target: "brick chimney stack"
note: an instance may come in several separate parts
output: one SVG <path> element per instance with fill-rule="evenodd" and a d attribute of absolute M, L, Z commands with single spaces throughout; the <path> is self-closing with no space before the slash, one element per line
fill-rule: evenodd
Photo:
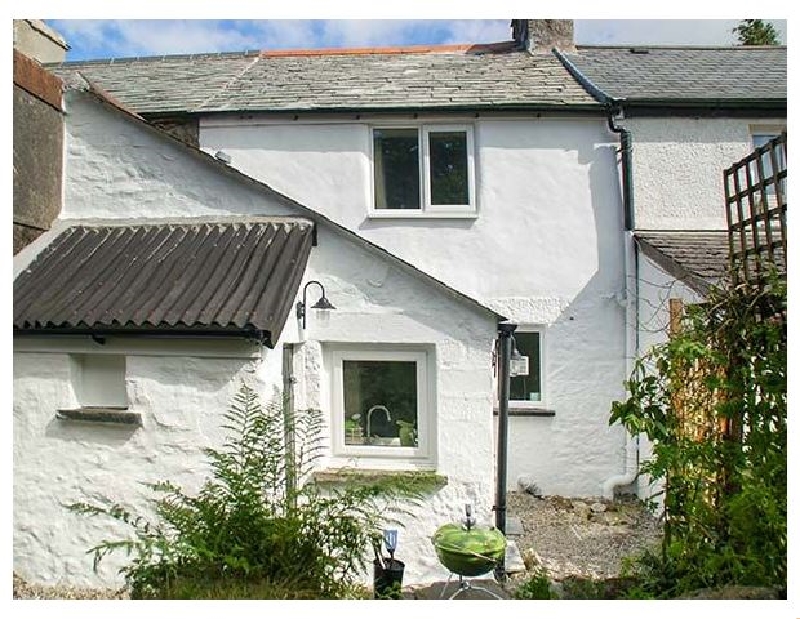
<path fill-rule="evenodd" d="M 573 50 L 575 46 L 574 41 L 574 27 L 573 20 L 542 19 L 530 20 L 515 19 L 511 21 L 513 39 L 530 52 L 535 53 L 549 52 L 553 47 L 562 50 Z"/>

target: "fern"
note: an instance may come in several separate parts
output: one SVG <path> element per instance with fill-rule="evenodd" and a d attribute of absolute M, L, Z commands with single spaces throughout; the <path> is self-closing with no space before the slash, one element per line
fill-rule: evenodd
<path fill-rule="evenodd" d="M 301 590 L 321 598 L 347 596 L 366 567 L 367 552 L 380 537 L 382 528 L 402 512 L 401 499 L 414 504 L 419 495 L 412 488 L 352 482 L 324 490 L 313 483 L 312 473 L 325 446 L 321 411 L 305 411 L 290 420 L 285 414 L 285 401 L 278 397 L 263 407 L 255 391 L 243 384 L 224 416 L 223 428 L 228 432 L 221 449 L 204 449 L 212 473 L 194 497 L 167 480 L 145 484 L 153 493 L 154 522 L 130 513 L 121 505 L 104 499 L 100 504 L 74 503 L 67 508 L 90 517 L 108 516 L 133 528 L 132 539 L 104 541 L 89 549 L 96 569 L 107 555 L 123 551 L 133 559 L 121 569 L 133 598 L 167 598 L 205 595 L 199 591 Z"/>

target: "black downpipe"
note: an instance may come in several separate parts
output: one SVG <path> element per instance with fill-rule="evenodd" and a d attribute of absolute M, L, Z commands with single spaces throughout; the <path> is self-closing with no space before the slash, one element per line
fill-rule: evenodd
<path fill-rule="evenodd" d="M 506 508 L 507 464 L 508 422 L 508 406 L 510 391 L 510 365 L 512 349 L 512 338 L 517 325 L 508 323 L 500 323 L 498 327 L 499 344 L 498 349 L 498 400 L 499 404 L 498 429 L 496 498 L 494 507 L 495 515 L 495 527 L 505 535 L 506 531 Z M 497 572 L 502 575 L 505 570 L 505 562 L 504 557 L 498 566 Z"/>
<path fill-rule="evenodd" d="M 296 491 L 295 448 L 295 434 L 294 385 L 296 381 L 293 368 L 294 344 L 283 344 L 283 403 L 284 429 L 285 483 L 285 492 L 290 501 L 291 507 L 296 507 Z"/>
<path fill-rule="evenodd" d="M 614 114 L 620 109 L 616 107 L 610 107 L 608 113 L 608 126 L 611 131 L 620 135 L 621 148 L 622 180 L 622 194 L 625 223 L 625 230 L 630 231 L 635 229 L 635 219 L 633 199 L 632 157 L 631 140 L 631 135 L 630 131 L 623 127 L 617 126 L 614 121 Z"/>

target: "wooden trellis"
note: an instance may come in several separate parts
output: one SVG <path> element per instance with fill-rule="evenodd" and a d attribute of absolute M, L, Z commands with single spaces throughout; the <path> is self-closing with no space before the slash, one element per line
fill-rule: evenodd
<path fill-rule="evenodd" d="M 731 268 L 734 284 L 744 283 L 749 286 L 762 287 L 767 273 L 773 264 L 781 274 L 786 272 L 786 230 L 787 136 L 785 132 L 771 140 L 725 170 L 724 177 Z"/>

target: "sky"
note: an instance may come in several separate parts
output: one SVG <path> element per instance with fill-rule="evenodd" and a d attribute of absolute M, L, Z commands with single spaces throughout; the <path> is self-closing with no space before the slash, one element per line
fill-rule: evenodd
<path fill-rule="evenodd" d="M 71 47 L 66 60 L 73 60 L 170 54 L 275 49 L 361 47 L 401 45 L 499 42 L 510 38 L 510 18 L 504 19 L 437 19 L 419 20 L 397 19 L 269 19 L 265 20 L 219 19 L 175 20 L 116 19 L 106 20 L 80 19 L 50 19 L 45 21 L 63 35 Z M 731 19 L 575 19 L 575 39 L 578 44 L 677 44 L 722 45 L 737 43 L 732 29 L 741 20 Z M 772 20 L 782 41 L 786 43 L 786 20 Z"/>

